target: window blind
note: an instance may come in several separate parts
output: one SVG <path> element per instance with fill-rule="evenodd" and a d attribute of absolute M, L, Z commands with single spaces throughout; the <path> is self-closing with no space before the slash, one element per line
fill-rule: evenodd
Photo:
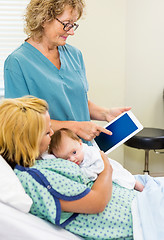
<path fill-rule="evenodd" d="M 26 37 L 24 33 L 24 17 L 25 9 L 30 0 L 0 0 L 0 96 L 3 96 L 4 92 L 4 76 L 3 72 L 4 66 L 4 62 L 8 55 L 22 43 Z"/>

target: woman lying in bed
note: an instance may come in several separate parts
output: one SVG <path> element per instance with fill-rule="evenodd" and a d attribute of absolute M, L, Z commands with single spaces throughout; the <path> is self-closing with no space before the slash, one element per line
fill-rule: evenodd
<path fill-rule="evenodd" d="M 51 126 L 47 103 L 43 100 L 32 97 L 25 97 L 21 98 L 4 100 L 0 106 L 0 120 L 1 124 L 0 131 L 0 153 L 7 162 L 13 167 L 15 172 L 20 180 L 26 192 L 33 199 L 33 204 L 30 210 L 32 214 L 49 221 L 55 224 L 60 225 L 66 229 L 87 239 L 117 239 L 122 238 L 129 239 L 133 239 L 132 219 L 131 210 L 131 205 L 132 201 L 137 194 L 135 190 L 130 190 L 122 187 L 116 184 L 112 183 L 112 168 L 106 156 L 102 152 L 101 155 L 105 165 L 104 169 L 99 175 L 94 183 L 84 176 L 77 164 L 61 159 L 53 159 L 45 160 L 41 159 L 41 155 L 46 151 L 50 142 L 50 138 L 53 133 Z"/>

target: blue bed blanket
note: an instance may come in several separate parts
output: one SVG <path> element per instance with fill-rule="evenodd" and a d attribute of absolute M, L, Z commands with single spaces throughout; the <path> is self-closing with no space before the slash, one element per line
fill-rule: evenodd
<path fill-rule="evenodd" d="M 145 187 L 143 191 L 144 192 L 139 192 L 137 195 L 137 200 L 138 212 L 144 240 L 160 240 L 164 239 L 164 177 L 157 177 L 153 178 L 148 175 L 139 175 L 135 177 L 146 186 Z"/>

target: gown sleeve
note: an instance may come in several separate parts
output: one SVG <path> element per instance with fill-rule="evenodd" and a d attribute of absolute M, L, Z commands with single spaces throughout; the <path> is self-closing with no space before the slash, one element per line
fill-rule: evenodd
<path fill-rule="evenodd" d="M 31 168 L 39 170 L 46 178 L 51 185 L 54 190 L 54 196 L 49 192 L 47 188 L 43 186 L 39 183 L 26 171 L 21 171 L 15 168 L 15 173 L 16 173 L 24 188 L 27 194 L 32 198 L 33 202 L 30 212 L 35 215 L 39 217 L 47 220 L 53 223 L 58 225 L 67 224 L 74 219 L 74 217 L 78 216 L 73 213 L 63 212 L 61 210 L 60 201 L 58 200 L 62 199 L 67 201 L 71 201 L 79 199 L 83 197 L 89 193 L 91 185 L 88 187 L 89 181 L 83 174 L 78 166 L 74 163 L 65 160 L 59 159 L 51 160 L 38 160 L 34 167 Z"/>

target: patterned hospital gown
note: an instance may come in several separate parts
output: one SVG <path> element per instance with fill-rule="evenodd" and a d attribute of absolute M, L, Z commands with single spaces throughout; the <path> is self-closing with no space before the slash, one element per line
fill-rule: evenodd
<path fill-rule="evenodd" d="M 110 201 L 103 212 L 98 214 L 78 214 L 75 216 L 71 213 L 63 212 L 61 211 L 59 199 L 64 199 L 69 201 L 79 199 L 89 193 L 90 190 L 93 184 L 81 171 L 78 165 L 69 161 L 58 159 L 48 160 L 37 160 L 36 163 L 30 170 L 37 169 L 45 176 L 50 183 L 53 189 L 55 189 L 55 198 L 53 198 L 49 191 L 34 179 L 28 172 L 28 167 L 25 171 L 21 171 L 15 168 L 15 172 L 20 180 L 26 192 L 33 200 L 33 204 L 30 210 L 32 214 L 49 221 L 55 224 L 60 225 L 69 231 L 78 235 L 86 239 L 92 240 L 101 239 L 103 240 L 108 239 L 124 239 L 129 240 L 133 239 L 132 219 L 131 210 L 131 203 L 136 195 L 136 191 L 127 189 L 113 183 L 113 188 L 112 197 Z"/>

